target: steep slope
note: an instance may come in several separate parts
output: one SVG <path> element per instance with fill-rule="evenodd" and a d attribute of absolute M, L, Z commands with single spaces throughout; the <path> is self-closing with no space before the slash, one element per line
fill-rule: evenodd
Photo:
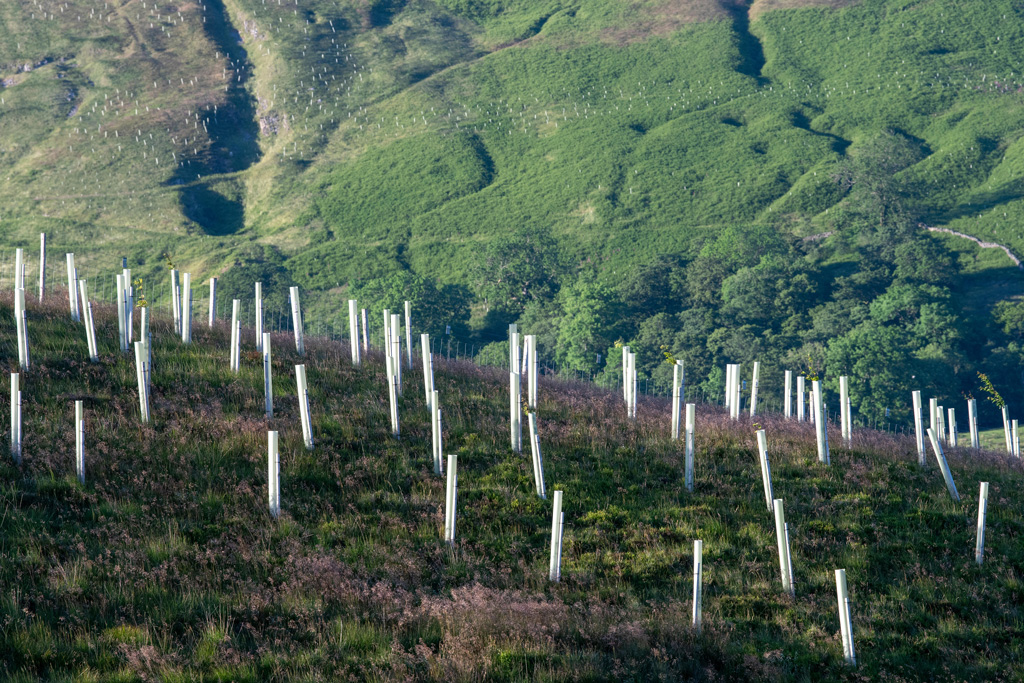
<path fill-rule="evenodd" d="M 505 373 L 436 358 L 436 383 L 445 417 L 445 450 L 459 456 L 457 541 L 449 548 L 440 539 L 444 480 L 430 471 L 428 426 L 419 367 L 405 373 L 401 440 L 390 437 L 381 357 L 375 352 L 355 370 L 342 343 L 311 338 L 301 359 L 287 335 L 273 336 L 275 418 L 263 419 L 262 365 L 245 328 L 241 373 L 228 372 L 227 327 L 195 326 L 195 344 L 182 347 L 164 317 L 154 319 L 153 423 L 139 425 L 134 367 L 116 348 L 116 318 L 107 307 L 96 307 L 101 361 L 89 364 L 81 326 L 70 322 L 58 294 L 28 310 L 34 368 L 22 376 L 24 423 L 23 464 L 0 457 L 0 673 L 6 680 L 338 680 L 738 680 L 1014 680 L 1021 651 L 1022 476 L 1020 462 L 954 449 L 949 460 L 963 503 L 952 503 L 936 466 L 918 467 L 912 440 L 859 429 L 849 450 L 832 434 L 832 465 L 818 464 L 810 428 L 765 414 L 775 496 L 785 499 L 797 593 L 792 599 L 780 589 L 773 519 L 766 511 L 751 422 L 730 423 L 717 406 L 697 405 L 695 491 L 685 491 L 680 443 L 668 441 L 667 405 L 661 399 L 641 400 L 637 421 L 626 421 L 619 394 L 574 383 L 541 381 L 538 417 L 548 491 L 563 489 L 566 526 L 561 583 L 547 582 L 551 502 L 536 497 L 528 456 L 509 452 Z M 833 571 L 845 567 L 849 578 L 858 667 L 842 664 Z M 291 366 L 302 362 L 308 369 L 316 449 L 303 449 Z M 267 429 L 281 433 L 281 519 L 266 513 Z M 703 633 L 691 629 L 692 540 L 704 540 Z M 978 480 L 991 482 L 984 564 L 973 562 Z M 74 477 L 73 401 L 86 403 L 85 485 Z M 0 350 L 7 368 L 15 368 L 13 332 L 0 328 Z M 10 298 L 3 297 L 0 316 L 10 318 Z"/>

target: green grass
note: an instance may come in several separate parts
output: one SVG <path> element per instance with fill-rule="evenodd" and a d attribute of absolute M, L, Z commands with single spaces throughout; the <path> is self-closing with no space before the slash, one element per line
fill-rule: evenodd
<path fill-rule="evenodd" d="M 445 451 L 460 455 L 458 541 L 448 549 L 441 540 L 444 481 L 430 471 L 428 423 L 419 368 L 405 373 L 401 440 L 390 438 L 381 357 L 372 353 L 361 369 L 352 369 L 346 347 L 309 337 L 306 358 L 298 358 L 288 335 L 273 336 L 275 419 L 263 419 L 262 371 L 247 328 L 240 374 L 228 372 L 227 327 L 196 325 L 193 346 L 180 345 L 164 318 L 154 320 L 153 423 L 139 425 L 134 367 L 115 347 L 116 320 L 108 308 L 97 309 L 101 363 L 89 364 L 81 327 L 70 323 L 59 299 L 29 307 L 33 368 L 24 375 L 24 464 L 0 463 L 0 676 L 14 680 L 399 680 L 696 680 L 750 678 L 758 680 L 1014 680 L 1020 667 L 1024 508 L 1015 494 L 1023 477 L 1020 464 L 993 453 L 950 452 L 950 465 L 963 501 L 952 503 L 934 463 L 918 467 L 912 440 L 858 429 L 851 451 L 833 434 L 832 466 L 818 464 L 811 430 L 768 414 L 758 418 L 768 433 L 775 495 L 785 500 L 797 587 L 795 600 L 780 591 L 772 518 L 765 509 L 752 429 L 747 420 L 731 424 L 715 406 L 698 406 L 695 492 L 685 492 L 681 450 L 668 439 L 667 405 L 660 399 L 642 399 L 638 421 L 626 421 L 619 393 L 544 378 L 538 410 L 548 490 L 564 489 L 567 527 L 561 584 L 546 581 L 551 504 L 534 496 L 529 459 L 509 452 L 503 372 L 436 359 L 436 383 L 445 413 Z M 859 667 L 842 665 L 833 573 L 837 567 L 848 570 Z M 280 430 L 282 518 L 273 521 L 266 512 L 266 429 Z M 300 361 L 308 368 L 316 449 L 303 449 L 291 367 Z M 692 542 L 704 540 L 704 634 L 689 627 Z M 991 481 L 985 564 L 973 563 L 978 481 Z M 86 400 L 86 484 L 74 480 L 73 399 Z M 9 369 L 16 367 L 13 332 L 0 329 L 0 351 Z"/>
<path fill-rule="evenodd" d="M 326 291 L 353 278 L 406 268 L 444 281 L 462 283 L 481 245 L 522 224 L 548 225 L 574 256 L 596 260 L 604 278 L 663 253 L 688 253 L 708 229 L 751 222 L 771 222 L 781 231 L 826 230 L 840 196 L 827 176 L 837 160 L 885 127 L 921 139 L 928 156 L 904 173 L 913 181 L 919 210 L 930 221 L 1024 250 L 1020 218 L 1020 43 L 1019 8 L 1009 1 L 977 3 L 868 0 L 840 9 L 809 7 L 761 12 L 750 22 L 718 0 L 682 6 L 650 1 L 634 12 L 610 0 L 343 4 L 319 0 L 288 6 L 254 0 L 219 0 L 171 9 L 129 1 L 78 0 L 43 20 L 33 3 L 8 3 L 0 20 L 0 74 L 18 81 L 0 92 L 0 145 L 3 234 L 8 244 L 34 245 L 38 231 L 48 231 L 70 249 L 92 248 L 80 264 L 84 274 L 99 272 L 120 255 L 130 255 L 142 275 L 155 275 L 160 251 L 169 251 L 201 281 L 228 268 L 252 240 L 279 247 L 313 304 L 336 311 Z M 310 275 L 309 260 L 329 257 L 330 268 Z M 13 66 L 44 60 L 52 61 L 25 74 Z"/>

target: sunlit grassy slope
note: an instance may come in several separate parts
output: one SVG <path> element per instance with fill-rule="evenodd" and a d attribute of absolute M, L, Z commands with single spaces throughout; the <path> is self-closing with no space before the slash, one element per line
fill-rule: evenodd
<path fill-rule="evenodd" d="M 63 244 L 91 247 L 79 266 L 86 276 L 127 255 L 141 276 L 154 273 L 165 250 L 201 281 L 231 265 L 234 255 L 255 242 L 279 247 L 293 276 L 312 296 L 358 277 L 407 268 L 444 281 L 463 282 L 480 244 L 520 226 L 547 225 L 575 255 L 599 263 L 606 276 L 660 253 L 688 253 L 695 239 L 725 225 L 767 221 L 797 235 L 827 231 L 839 194 L 829 175 L 837 160 L 885 127 L 919 139 L 927 157 L 903 173 L 913 182 L 916 208 L 928 221 L 1024 250 L 1020 218 L 1022 10 L 1010 0 L 987 2 L 881 0 L 835 1 L 650 0 L 629 4 L 600 0 L 370 0 L 211 0 L 156 3 L 139 0 L 77 0 L 61 3 L 20 0 L 0 7 L 0 197 L 0 228 L 7 244 L 34 245 L 39 230 L 57 235 Z M 946 241 L 956 251 L 974 249 L 959 238 Z"/>
<path fill-rule="evenodd" d="M 535 496 L 529 457 L 509 452 L 504 372 L 434 360 L 445 424 L 445 452 L 459 454 L 457 542 L 449 549 L 441 540 L 444 483 L 430 464 L 430 430 L 419 366 L 404 374 L 400 440 L 390 436 L 382 359 L 375 353 L 354 370 L 345 345 L 311 338 L 301 359 L 288 335 L 273 336 L 275 418 L 263 419 L 262 364 L 245 329 L 241 373 L 228 372 L 227 327 L 195 326 L 195 344 L 183 347 L 162 317 L 154 321 L 152 424 L 139 425 L 134 366 L 116 349 L 116 318 L 108 308 L 96 309 L 101 362 L 89 364 L 82 327 L 71 323 L 57 296 L 28 314 L 33 366 L 23 377 L 24 461 L 17 467 L 6 454 L 0 461 L 0 675 L 11 681 L 59 680 L 281 680 L 779 680 L 1019 680 L 1022 666 L 1023 538 L 1022 466 L 992 453 L 950 452 L 950 465 L 963 502 L 952 502 L 933 459 L 919 468 L 912 440 L 858 429 L 850 450 L 832 432 L 832 466 L 818 464 L 811 429 L 768 414 L 757 418 L 767 431 L 775 496 L 784 499 L 792 544 L 797 596 L 790 598 L 780 588 L 773 520 L 766 509 L 751 422 L 730 423 L 716 407 L 697 406 L 695 491 L 685 492 L 681 447 L 668 439 L 668 407 L 661 399 L 641 400 L 636 422 L 627 421 L 619 393 L 543 378 L 538 411 L 547 488 L 564 490 L 566 525 L 561 584 L 547 582 L 551 503 Z M 845 567 L 849 579 L 858 667 L 843 665 L 833 571 Z M 267 515 L 266 430 L 280 430 L 282 517 Z M 316 449 L 303 449 L 292 366 L 302 362 L 308 370 Z M 704 541 L 704 631 L 691 630 L 692 542 Z M 76 398 L 86 405 L 86 483 L 75 480 L 72 417 Z M 973 562 L 979 480 L 991 482 L 984 565 Z M 8 370 L 17 368 L 13 331 L 0 327 L 0 353 Z M 0 300 L 0 319 L 11 316 L 10 297 Z"/>

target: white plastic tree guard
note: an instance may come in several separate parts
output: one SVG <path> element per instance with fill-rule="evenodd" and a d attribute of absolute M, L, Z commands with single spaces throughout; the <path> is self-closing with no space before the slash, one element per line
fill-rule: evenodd
<path fill-rule="evenodd" d="M 20 383 L 20 374 L 12 371 L 10 378 L 11 400 L 10 398 L 11 412 L 11 454 L 13 459 L 16 464 L 20 464 L 22 457 L 22 413 Z"/>
<path fill-rule="evenodd" d="M 560 582 L 560 570 L 564 524 L 563 501 L 563 491 L 555 489 L 553 497 L 553 504 L 549 569 L 549 580 L 553 582 Z"/>
<path fill-rule="evenodd" d="M 395 438 L 400 438 L 398 407 L 397 381 L 394 376 L 394 369 L 395 359 L 390 356 L 386 356 L 386 369 L 389 399 L 392 434 Z"/>
<path fill-rule="evenodd" d="M 45 233 L 40 233 L 40 251 L 39 274 L 39 302 L 41 303 L 44 299 L 46 280 L 46 237 Z M 75 291 L 77 292 L 77 287 Z"/>
<path fill-rule="evenodd" d="M 255 316 L 255 341 L 257 351 L 262 351 L 262 344 L 264 329 L 264 317 L 262 287 L 262 282 L 255 282 L 254 314 Z"/>
<path fill-rule="evenodd" d="M 147 375 L 148 371 L 146 357 L 146 350 L 144 342 L 137 340 L 134 344 L 135 360 L 140 407 L 140 418 L 143 423 L 148 423 L 150 419 L 149 394 Z"/>
<path fill-rule="evenodd" d="M 631 379 L 629 369 L 630 346 L 622 346 L 622 354 L 623 352 L 622 361 L 623 393 L 624 400 L 628 411 L 631 404 L 630 397 L 630 393 Z"/>
<path fill-rule="evenodd" d="M 144 345 L 144 355 L 146 362 L 146 371 L 147 391 L 150 391 L 152 382 L 152 341 L 150 327 L 149 314 L 150 310 L 148 306 L 143 306 L 141 309 L 140 332 L 140 340 Z"/>
<path fill-rule="evenodd" d="M 793 374 L 791 370 L 786 370 L 784 374 L 784 416 L 787 420 L 792 418 L 792 386 Z"/>
<path fill-rule="evenodd" d="M 15 291 L 15 320 L 17 335 L 17 339 L 19 358 L 19 366 L 23 371 L 27 371 L 30 367 L 29 340 L 28 342 L 27 325 L 26 292 L 22 286 Z"/>
<path fill-rule="evenodd" d="M 819 461 L 825 464 L 830 464 L 830 454 L 827 429 L 827 420 L 825 416 L 825 409 L 820 380 L 812 380 L 812 399 L 817 448 Z"/>
<path fill-rule="evenodd" d="M 968 400 L 968 411 L 969 427 L 971 448 L 976 449 L 980 449 L 980 440 L 977 421 L 977 400 L 972 398 Z"/>
<path fill-rule="evenodd" d="M 940 404 L 936 406 L 936 429 L 935 429 L 937 437 L 941 442 L 946 443 L 947 439 L 945 424 L 945 408 Z"/>
<path fill-rule="evenodd" d="M 400 315 L 396 313 L 391 315 L 391 323 L 389 329 L 390 333 L 391 355 L 394 361 L 393 366 L 394 377 L 395 377 L 398 396 L 402 397 L 402 374 L 401 351 L 401 319 Z"/>
<path fill-rule="evenodd" d="M 806 422 L 806 402 L 805 377 L 801 375 L 796 377 L 796 398 L 797 418 L 798 422 Z"/>
<path fill-rule="evenodd" d="M 685 424 L 685 486 L 688 492 L 692 492 L 694 488 L 694 455 L 695 433 L 695 403 L 686 403 Z"/>
<path fill-rule="evenodd" d="M 407 364 L 407 368 L 411 370 L 413 366 L 412 337 L 411 328 L 411 304 L 408 300 L 404 302 L 405 326 L 406 348 Z"/>
<path fill-rule="evenodd" d="M 190 344 L 192 339 L 191 333 L 192 325 L 192 302 L 191 277 L 190 273 L 184 273 L 181 294 L 181 326 L 182 342 L 186 344 Z"/>
<path fill-rule="evenodd" d="M 230 367 L 231 371 L 237 374 L 240 369 L 240 300 L 233 298 L 232 305 L 232 311 L 230 351 Z"/>
<path fill-rule="evenodd" d="M 428 333 L 421 333 L 421 359 L 424 379 L 425 403 L 428 409 L 428 412 L 432 412 L 431 401 L 434 389 L 433 380 L 432 353 L 430 349 L 430 338 Z"/>
<path fill-rule="evenodd" d="M 734 368 L 734 364 L 726 364 L 725 383 L 724 406 L 732 417 L 731 404 L 733 396 L 732 387 L 732 375 Z"/>
<path fill-rule="evenodd" d="M 123 274 L 118 274 L 115 276 L 116 282 L 116 291 L 118 312 L 119 338 L 120 350 L 125 353 L 128 349 L 127 320 L 126 321 L 127 306 L 127 301 L 126 284 Z"/>
<path fill-rule="evenodd" d="M 364 353 L 369 353 L 369 341 L 368 322 L 368 318 L 366 309 L 361 309 L 362 333 L 362 349 Z"/>
<path fill-rule="evenodd" d="M 87 347 L 91 362 L 98 362 L 98 353 L 95 335 L 95 329 L 92 314 L 91 305 L 88 299 L 87 288 L 87 281 L 83 279 L 78 281 L 82 306 L 82 317 L 86 334 Z"/>
<path fill-rule="evenodd" d="M 123 305 L 125 309 L 125 335 L 126 333 L 125 348 L 126 352 L 132 351 L 133 332 L 134 293 L 131 276 L 131 270 L 126 267 L 122 269 L 125 299 Z"/>
<path fill-rule="evenodd" d="M 520 453 L 522 448 L 522 432 L 521 417 L 522 413 L 521 396 L 521 385 L 519 335 L 518 331 L 510 331 L 510 439 L 512 452 Z"/>
<path fill-rule="evenodd" d="M 263 368 L 264 374 L 265 404 L 265 414 L 267 419 L 273 418 L 273 400 L 272 377 L 272 360 L 271 337 L 270 333 L 264 333 L 262 340 Z"/>
<path fill-rule="evenodd" d="M 929 438 L 937 461 L 947 488 L 953 500 L 959 503 L 960 499 L 942 448 L 941 442 L 935 432 L 930 427 L 927 432 Z"/>
<path fill-rule="evenodd" d="M 24 250 L 21 248 L 16 248 L 15 253 L 14 291 L 24 287 Z"/>
<path fill-rule="evenodd" d="M 209 302 L 208 323 L 208 327 L 212 328 L 216 320 L 217 282 L 218 278 L 212 277 L 209 282 Z"/>
<path fill-rule="evenodd" d="M 931 398 L 928 403 L 929 407 L 929 427 L 935 432 L 936 436 L 941 436 L 939 427 L 940 417 L 936 416 L 940 409 L 938 405 L 938 400 L 935 398 Z"/>
<path fill-rule="evenodd" d="M 693 626 L 698 633 L 702 630 L 702 583 L 703 565 L 702 556 L 703 544 L 702 540 L 694 540 L 694 547 L 693 572 L 693 597 L 692 620 Z"/>
<path fill-rule="evenodd" d="M 546 495 L 544 478 L 542 454 L 539 438 L 536 413 L 531 411 L 528 415 L 529 431 L 536 493 L 540 498 L 545 499 Z"/>
<path fill-rule="evenodd" d="M 303 323 L 301 312 L 298 287 L 293 286 L 289 288 L 294 338 L 297 352 L 301 355 L 304 355 L 304 346 Z"/>
<path fill-rule="evenodd" d="M 753 365 L 751 389 L 750 409 L 749 411 L 750 417 L 754 417 L 756 415 L 756 411 L 759 383 L 759 362 L 755 361 Z"/>
<path fill-rule="evenodd" d="M 268 431 L 268 502 L 270 515 L 275 519 L 279 518 L 280 514 L 279 452 L 279 435 L 278 431 Z"/>
<path fill-rule="evenodd" d="M 80 313 L 76 285 L 77 272 L 73 253 L 66 253 L 66 261 L 68 285 L 69 307 L 72 321 L 78 322 L 80 319 Z"/>
<path fill-rule="evenodd" d="M 526 335 L 527 359 L 527 383 L 528 381 L 527 405 L 531 411 L 536 411 L 537 407 L 539 368 L 539 364 L 537 354 L 537 342 L 536 335 Z"/>
<path fill-rule="evenodd" d="M 297 395 L 300 412 L 300 418 L 302 429 L 304 443 L 307 450 L 312 450 L 314 446 L 313 434 L 311 425 L 310 406 L 305 364 L 295 365 L 296 380 L 297 384 Z"/>
<path fill-rule="evenodd" d="M 1003 405 L 1001 411 L 1003 423 L 1005 444 L 1007 453 L 1011 455 L 1015 452 L 1011 440 L 1011 428 L 1007 405 Z"/>
<path fill-rule="evenodd" d="M 957 426 L 954 407 L 947 409 L 948 424 L 947 439 L 948 446 L 955 449 L 958 445 L 958 441 Z"/>
<path fill-rule="evenodd" d="M 75 429 L 76 455 L 76 472 L 78 480 L 81 484 L 85 484 L 85 462 L 84 457 L 85 449 L 84 445 L 85 439 L 84 404 L 83 400 L 75 400 Z"/>
<path fill-rule="evenodd" d="M 629 384 L 629 392 L 628 415 L 629 419 L 635 420 L 637 416 L 638 388 L 638 378 L 636 364 L 636 353 L 630 352 L 628 358 Z"/>
<path fill-rule="evenodd" d="M 444 466 L 443 444 L 442 415 L 438 392 L 433 390 L 430 403 L 431 411 L 432 437 L 432 449 L 433 468 L 435 474 L 442 474 Z"/>
<path fill-rule="evenodd" d="M 922 399 L 920 391 L 912 391 L 912 397 L 913 413 L 915 428 L 915 435 L 919 466 L 926 466 L 927 462 L 925 446 L 925 437 L 923 425 L 922 410 Z"/>
<path fill-rule="evenodd" d="M 979 503 L 975 555 L 975 560 L 978 565 L 982 565 L 983 561 L 985 535 L 985 528 L 987 513 L 989 486 L 989 482 L 980 482 Z"/>
<path fill-rule="evenodd" d="M 1020 441 L 1018 425 L 1018 419 L 1011 420 L 1011 437 L 1012 453 L 1018 460 L 1021 456 L 1020 449 Z"/>
<path fill-rule="evenodd" d="M 783 499 L 774 499 L 773 502 L 777 540 L 779 555 L 781 578 L 783 590 L 791 595 L 795 595 L 795 591 L 792 572 L 792 564 L 789 541 L 788 526 L 785 520 Z"/>
<path fill-rule="evenodd" d="M 756 432 L 757 445 L 763 485 L 767 508 L 770 513 L 773 511 L 773 492 L 771 479 L 770 466 L 767 454 L 767 447 L 765 430 L 761 429 Z"/>
<path fill-rule="evenodd" d="M 354 367 L 360 367 L 361 361 L 359 343 L 359 325 L 357 304 L 357 300 L 351 299 L 348 300 L 349 318 L 349 338 L 352 363 Z"/>
<path fill-rule="evenodd" d="M 846 574 L 844 569 L 837 569 L 835 573 L 842 642 L 845 662 L 850 665 L 856 666 L 856 660 L 852 630 L 852 615 L 849 598 Z"/>
<path fill-rule="evenodd" d="M 457 500 L 457 455 L 453 454 L 448 454 L 448 466 L 446 488 L 444 539 L 446 543 L 453 544 L 455 540 L 456 514 Z"/>
<path fill-rule="evenodd" d="M 176 269 L 170 269 L 171 281 L 171 311 L 175 334 L 180 336 L 182 333 L 182 316 L 181 287 L 179 283 L 179 271 Z"/>
<path fill-rule="evenodd" d="M 673 380 L 672 403 L 671 426 L 671 439 L 676 440 L 680 439 L 681 423 L 681 412 L 683 400 L 683 361 L 677 360 L 673 367 Z"/>
<path fill-rule="evenodd" d="M 841 435 L 845 445 L 850 448 L 852 440 L 852 420 L 851 407 L 849 393 L 849 384 L 847 376 L 840 376 L 840 400 L 841 422 Z"/>

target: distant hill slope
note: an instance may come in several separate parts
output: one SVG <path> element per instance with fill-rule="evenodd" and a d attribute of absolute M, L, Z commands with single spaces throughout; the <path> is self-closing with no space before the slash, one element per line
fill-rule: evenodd
<path fill-rule="evenodd" d="M 36 247 L 39 232 L 77 253 L 80 273 L 107 286 L 122 255 L 146 282 L 161 282 L 166 254 L 200 286 L 222 275 L 222 301 L 248 296 L 254 280 L 300 285 L 311 320 L 324 329 L 337 325 L 348 287 L 392 276 L 433 280 L 451 305 L 452 329 L 474 349 L 504 338 L 503 327 L 518 318 L 526 329 L 548 329 L 541 350 L 569 372 L 604 374 L 614 339 L 634 344 L 648 365 L 659 363 L 661 345 L 686 353 L 697 380 L 718 391 L 712 369 L 729 362 L 832 363 L 840 351 L 828 345 L 848 334 L 881 338 L 857 327 L 870 315 L 885 326 L 908 320 L 879 298 L 891 284 L 909 282 L 918 295 L 914 341 L 893 341 L 932 373 L 953 371 L 943 394 L 951 401 L 972 390 L 977 369 L 1012 379 L 1012 401 L 1024 401 L 1019 372 L 1024 316 L 993 309 L 1024 294 L 1024 277 L 1004 254 L 948 233 L 928 234 L 915 223 L 952 230 L 1024 255 L 1022 216 L 1024 16 L 1018 2 L 778 0 L 345 0 L 76 0 L 58 4 L 20 0 L 0 7 L 0 232 L 6 245 Z M 876 152 L 883 134 L 903 145 L 904 163 L 876 164 L 894 179 L 920 244 L 901 250 L 880 220 L 861 219 L 848 186 L 836 182 L 846 164 Z M 543 293 L 486 290 L 500 276 L 494 246 L 522 232 L 549 236 L 543 250 L 561 256 L 557 278 L 544 272 Z M 622 305 L 592 310 L 555 297 L 577 285 L 602 301 L 611 290 Z M 874 420 L 907 407 L 877 396 L 857 407 Z M 880 358 L 860 375 L 880 375 L 879 364 L 908 379 L 924 369 Z M 664 266 L 683 271 L 687 292 L 644 273 Z M 949 335 L 920 310 L 946 298 Z M 560 323 L 570 319 L 582 327 L 615 321 L 586 339 Z M 767 274 L 779 287 L 731 281 Z M 635 304 L 644 279 L 657 303 Z M 704 270 L 694 265 L 703 252 L 719 262 Z M 554 305 L 526 310 L 535 298 Z M 287 311 L 280 294 L 273 310 Z"/>
<path fill-rule="evenodd" d="M 0 8 L 0 143 L 2 222 L 7 241 L 31 243 L 39 230 L 151 263 L 166 249 L 196 272 L 217 273 L 241 246 L 254 241 L 277 246 L 287 255 L 329 254 L 328 267 L 314 271 L 296 263 L 296 278 L 317 290 L 378 270 L 409 267 L 448 281 L 464 281 L 465 261 L 480 243 L 523 224 L 547 224 L 580 255 L 626 265 L 660 250 L 684 249 L 703 228 L 763 220 L 793 230 L 792 219 L 820 216 L 841 198 L 826 176 L 832 165 L 865 137 L 888 126 L 920 139 L 928 155 L 905 173 L 916 181 L 930 221 L 1024 251 L 1019 215 L 1021 16 L 1013 2 L 753 2 L 706 0 L 621 3 L 604 0 L 292 1 L 222 0 L 170 2 L 77 0 L 57 5 L 24 0 Z"/>
<path fill-rule="evenodd" d="M 4 449 L 0 471 L 0 677 L 11 680 L 369 680 L 634 681 L 1017 680 L 1022 653 L 1022 467 L 998 454 L 952 450 L 948 460 L 963 502 L 952 503 L 934 460 L 919 468 L 912 439 L 857 428 L 850 450 L 832 433 L 832 465 L 818 463 L 811 427 L 764 414 L 774 494 L 785 501 L 796 590 L 792 599 L 781 590 L 773 517 L 767 513 L 751 420 L 729 421 L 717 406 L 697 405 L 694 492 L 684 490 L 682 443 L 668 440 L 669 417 L 665 400 L 641 398 L 637 421 L 627 421 L 620 394 L 543 377 L 537 411 L 547 491 L 563 490 L 566 528 L 560 584 L 547 582 L 552 502 L 535 496 L 529 455 L 509 451 L 507 373 L 435 358 L 435 381 L 444 415 L 444 451 L 458 455 L 458 514 L 454 546 L 440 541 L 445 481 L 431 471 L 429 425 L 419 365 L 404 373 L 400 439 L 391 438 L 383 366 L 376 351 L 354 370 L 344 344 L 308 337 L 306 358 L 297 356 L 290 335 L 273 336 L 275 418 L 264 420 L 262 363 L 245 328 L 240 374 L 229 372 L 228 328 L 195 325 L 193 345 L 182 346 L 164 317 L 153 320 L 152 424 L 140 426 L 134 364 L 116 349 L 117 321 L 110 307 L 96 307 L 100 363 L 89 363 L 82 325 L 72 324 L 58 292 L 27 312 L 33 367 L 22 375 L 23 463 L 17 467 Z M 846 568 L 858 667 L 843 665 L 834 575 Z M 280 431 L 281 519 L 267 513 L 267 429 Z M 307 365 L 315 450 L 303 449 L 293 375 L 296 362 Z M 703 634 L 690 627 L 693 540 L 703 539 Z M 983 565 L 973 560 L 979 480 L 991 482 Z M 74 399 L 85 401 L 85 484 L 75 478 Z M 0 326 L 0 354 L 7 369 L 17 369 L 14 332 Z M 12 316 L 10 296 L 0 297 L 0 319 Z"/>

